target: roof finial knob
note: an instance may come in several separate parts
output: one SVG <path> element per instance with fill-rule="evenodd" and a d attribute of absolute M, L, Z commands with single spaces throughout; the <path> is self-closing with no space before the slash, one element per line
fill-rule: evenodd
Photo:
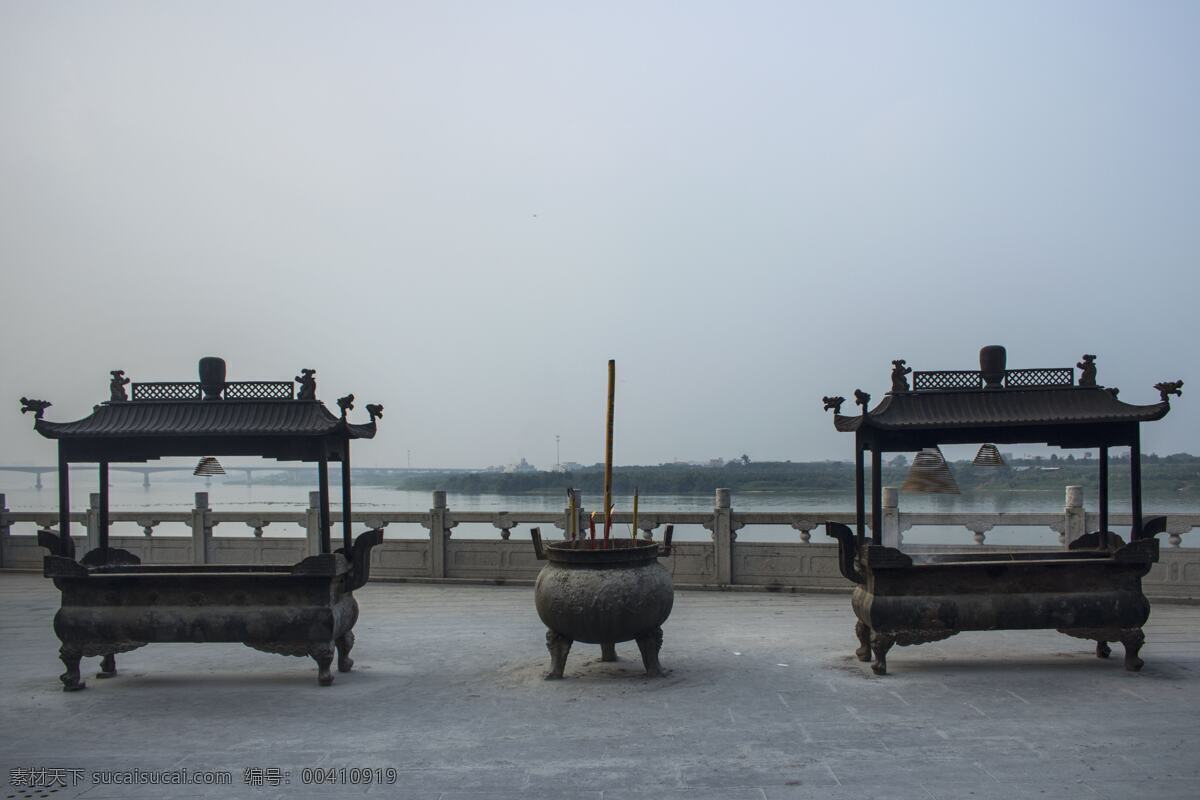
<path fill-rule="evenodd" d="M 199 360 L 199 380 L 203 394 L 203 400 L 207 401 L 220 400 L 226 381 L 226 362 L 220 357 L 204 357 Z"/>
<path fill-rule="evenodd" d="M 984 379 L 984 389 L 1002 389 L 1006 370 L 1006 347 L 998 345 L 989 345 L 981 348 L 979 355 L 981 377 Z"/>

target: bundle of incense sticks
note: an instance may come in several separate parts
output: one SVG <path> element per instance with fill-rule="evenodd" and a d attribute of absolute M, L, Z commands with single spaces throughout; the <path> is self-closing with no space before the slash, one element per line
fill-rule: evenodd
<path fill-rule="evenodd" d="M 633 499 L 633 503 L 631 529 L 631 544 L 636 544 L 637 540 L 638 532 L 637 524 L 638 520 L 638 508 L 639 492 L 636 486 Z"/>
<path fill-rule="evenodd" d="M 566 532 L 568 540 L 573 541 L 578 538 L 578 524 L 577 513 L 575 503 L 575 494 L 572 488 L 567 488 L 568 502 L 568 515 L 566 523 Z"/>

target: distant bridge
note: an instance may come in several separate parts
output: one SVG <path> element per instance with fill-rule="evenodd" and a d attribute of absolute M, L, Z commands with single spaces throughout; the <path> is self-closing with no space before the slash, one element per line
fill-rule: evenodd
<path fill-rule="evenodd" d="M 474 472 L 479 470 L 456 468 L 446 469 L 401 467 L 379 467 L 377 468 L 352 468 L 353 474 L 358 477 L 397 475 L 460 473 Z M 304 473 L 316 474 L 316 467 L 276 466 L 223 466 L 227 474 L 245 473 L 245 485 L 254 485 L 254 473 L 268 473 L 272 474 L 289 473 L 295 474 Z M 111 464 L 110 471 L 116 471 L 136 473 L 143 475 L 143 487 L 150 487 L 150 474 L 164 472 L 193 472 L 194 466 L 134 466 Z M 0 466 L 0 471 L 35 474 L 35 488 L 39 490 L 43 488 L 42 474 L 47 473 L 57 473 L 58 466 L 17 465 L 13 466 Z M 70 465 L 71 470 L 94 470 L 93 466 L 82 464 Z"/>

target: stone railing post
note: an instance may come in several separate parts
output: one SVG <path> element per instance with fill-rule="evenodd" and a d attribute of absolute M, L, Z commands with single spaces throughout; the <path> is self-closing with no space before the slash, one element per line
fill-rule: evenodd
<path fill-rule="evenodd" d="M 99 520 L 100 498 L 99 493 L 91 493 L 89 496 L 89 506 L 86 512 L 85 522 L 86 532 L 86 548 L 85 553 L 90 552 L 99 547 Z"/>
<path fill-rule="evenodd" d="M 305 516 L 305 526 L 307 546 L 307 552 L 309 556 L 320 554 L 320 492 L 312 491 L 309 495 L 309 502 Z"/>
<path fill-rule="evenodd" d="M 431 568 L 431 578 L 443 578 L 447 576 L 446 561 L 447 546 L 451 531 L 448 516 L 447 494 L 445 490 L 435 490 L 432 494 L 432 507 L 429 513 L 429 524 L 422 523 L 429 531 L 431 554 L 430 564 Z"/>
<path fill-rule="evenodd" d="M 11 524 L 7 515 L 9 511 L 6 502 L 6 495 L 0 492 L 0 567 L 7 566 L 7 561 L 6 556 L 10 543 Z"/>
<path fill-rule="evenodd" d="M 898 509 L 899 491 L 893 487 L 882 487 L 882 544 L 887 547 L 900 548 L 902 541 L 902 536 Z"/>
<path fill-rule="evenodd" d="M 209 541 L 211 537 L 211 524 L 209 518 L 209 501 L 207 492 L 195 492 L 195 505 L 192 511 L 191 525 L 192 529 L 193 563 L 198 564 L 208 564 L 209 548 Z"/>
<path fill-rule="evenodd" d="M 719 585 L 731 585 L 733 581 L 733 542 L 736 535 L 733 529 L 732 519 L 731 496 L 730 490 L 726 488 L 719 488 L 715 490 L 713 519 L 711 529 L 715 553 L 716 580 Z"/>
<path fill-rule="evenodd" d="M 1086 533 L 1086 519 L 1083 504 L 1083 496 L 1082 487 L 1077 485 L 1067 485 L 1065 492 L 1064 527 L 1060 541 L 1067 546 L 1072 542 Z"/>

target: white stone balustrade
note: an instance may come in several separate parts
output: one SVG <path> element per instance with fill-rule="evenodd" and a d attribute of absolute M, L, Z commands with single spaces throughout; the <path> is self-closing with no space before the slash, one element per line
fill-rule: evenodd
<path fill-rule="evenodd" d="M 730 491 L 717 489 L 712 512 L 640 511 L 637 526 L 643 538 L 651 541 L 664 525 L 697 526 L 710 531 L 709 541 L 676 540 L 670 564 L 677 585 L 705 587 L 740 586 L 803 591 L 849 589 L 837 569 L 835 545 L 811 540 L 826 521 L 854 524 L 852 512 L 742 512 L 735 509 Z M 565 537 L 569 512 L 453 511 L 444 491 L 436 491 L 429 511 L 365 511 L 352 514 L 358 531 L 397 525 L 419 525 L 429 533 L 421 539 L 389 537 L 372 554 L 372 576 L 380 579 L 441 581 L 530 582 L 541 567 L 528 543 L 510 536 L 515 529 L 540 526 L 546 536 L 555 528 Z M 294 563 L 318 548 L 319 520 L 316 492 L 310 495 L 309 508 L 286 511 L 213 511 L 206 492 L 198 492 L 193 510 L 176 512 L 110 511 L 110 523 L 132 523 L 143 529 L 140 536 L 111 535 L 110 544 L 135 553 L 147 563 Z M 957 528 L 972 533 L 976 544 L 999 551 L 1017 549 L 984 544 L 987 533 L 998 528 L 1023 527 L 1059 533 L 1054 550 L 1098 525 L 1098 514 L 1085 512 L 1080 488 L 1068 486 L 1063 511 L 1055 513 L 904 512 L 897 490 L 883 488 L 883 541 L 913 552 L 950 551 L 963 546 L 906 544 L 903 533 L 915 527 Z M 1200 525 L 1200 514 L 1170 514 L 1161 559 L 1144 581 L 1148 596 L 1200 600 L 1200 548 L 1183 547 L 1184 537 Z M 45 552 L 35 544 L 37 528 L 57 529 L 58 514 L 50 511 L 12 511 L 0 493 L 0 568 L 38 570 Z M 71 513 L 72 531 L 80 555 L 98 542 L 98 502 L 96 497 L 87 510 Z M 799 532 L 793 541 L 774 542 L 739 540 L 738 531 L 748 526 L 773 526 Z M 451 536 L 456 526 L 491 526 L 496 536 L 482 539 Z M 299 527 L 305 534 L 263 536 L 263 530 L 271 525 Z M 1118 532 L 1132 524 L 1130 514 L 1110 513 L 1110 527 Z M 578 530 L 586 537 L 589 512 L 580 501 L 576 507 Z M 213 529 L 222 523 L 254 532 L 213 537 Z M 630 511 L 614 512 L 614 525 L 632 525 Z M 330 519 L 335 533 L 340 532 L 341 513 L 333 512 Z"/>

